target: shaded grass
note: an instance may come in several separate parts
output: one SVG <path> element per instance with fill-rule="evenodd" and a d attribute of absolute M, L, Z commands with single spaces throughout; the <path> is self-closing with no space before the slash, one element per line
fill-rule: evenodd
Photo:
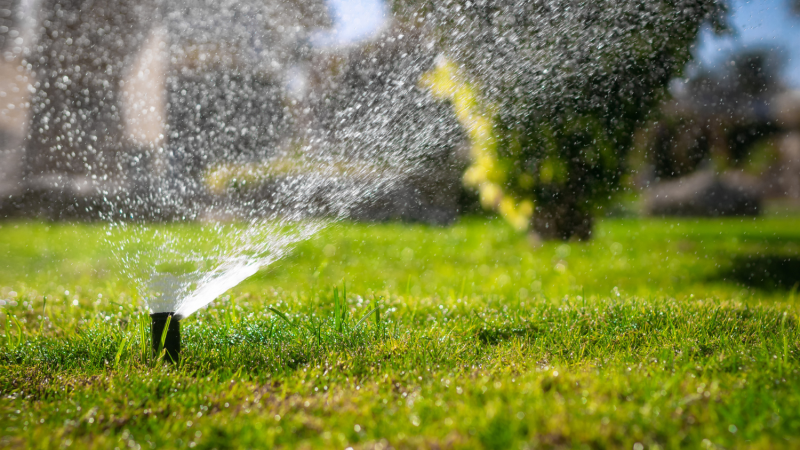
<path fill-rule="evenodd" d="M 720 275 L 720 278 L 734 280 L 744 285 L 751 286 L 767 290 L 789 290 L 796 291 L 800 283 L 800 258 L 791 256 L 783 256 L 776 254 L 761 255 L 757 254 L 735 255 L 732 260 L 730 269 Z"/>
<path fill-rule="evenodd" d="M 102 271 L 112 264 L 102 246 L 79 246 L 53 237 L 21 243 L 20 234 L 37 235 L 45 227 L 63 228 L 63 236 L 92 240 L 97 227 L 15 223 L 19 234 L 0 234 L 6 253 L 25 245 L 32 248 L 0 271 L 2 298 L 16 302 L 3 307 L 0 353 L 0 447 L 179 448 L 299 447 L 412 448 L 633 448 L 723 447 L 790 448 L 800 445 L 800 331 L 794 291 L 756 290 L 712 277 L 726 270 L 733 254 L 792 252 L 800 233 L 788 219 L 761 221 L 640 222 L 627 220 L 602 223 L 594 243 L 549 244 L 535 250 L 499 222 L 471 221 L 446 229 L 421 227 L 344 225 L 300 246 L 291 257 L 183 322 L 183 362 L 177 368 L 154 361 L 149 350 L 149 323 L 129 285 Z M 60 268 L 84 262 L 96 272 L 62 272 Z M 333 287 L 347 274 L 347 294 Z M 31 265 L 50 273 L 45 277 L 30 270 Z"/>

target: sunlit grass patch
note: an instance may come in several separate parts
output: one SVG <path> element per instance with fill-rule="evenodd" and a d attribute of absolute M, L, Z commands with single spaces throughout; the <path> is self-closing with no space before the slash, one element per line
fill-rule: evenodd
<path fill-rule="evenodd" d="M 103 246 L 75 245 L 71 238 L 92 241 L 97 226 L 51 225 L 49 241 L 18 239 L 44 232 L 42 224 L 18 224 L 15 232 L 0 235 L 0 251 L 26 250 L 0 271 L 2 304 L 0 347 L 0 445 L 8 447 L 165 447 L 458 448 L 615 447 L 632 448 L 725 447 L 797 447 L 800 424 L 800 326 L 794 290 L 763 290 L 713 276 L 726 270 L 732 255 L 753 251 L 792 253 L 800 238 L 791 220 L 775 219 L 757 222 L 719 221 L 618 221 L 602 223 L 593 243 L 550 243 L 536 249 L 502 223 L 471 220 L 447 229 L 420 226 L 344 224 L 298 247 L 291 256 L 182 322 L 183 360 L 177 367 L 156 362 L 151 355 L 148 317 L 131 287 L 115 279 Z M 105 261 L 107 274 L 62 272 L 72 259 L 92 268 L 92 261 Z M 43 268 L 47 277 L 30 268 Z"/>

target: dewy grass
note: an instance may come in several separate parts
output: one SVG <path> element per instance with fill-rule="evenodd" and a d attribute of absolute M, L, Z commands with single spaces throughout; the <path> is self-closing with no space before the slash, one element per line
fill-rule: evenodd
<path fill-rule="evenodd" d="M 606 221 L 591 243 L 549 243 L 536 249 L 499 221 L 468 220 L 449 229 L 395 225 L 343 225 L 298 248 L 293 255 L 182 322 L 182 354 L 176 366 L 153 358 L 148 317 L 129 287 L 114 277 L 107 249 L 73 242 L 75 238 L 90 242 L 101 232 L 99 226 L 4 223 L 0 231 L 0 265 L 3 333 L 0 348 L 0 447 L 87 448 L 509 448 L 794 448 L 800 445 L 800 321 L 793 291 L 746 284 L 729 276 L 732 257 L 772 254 L 795 258 L 800 248 L 800 228 L 790 219 L 691 221 Z M 47 229 L 48 239 L 21 239 Z"/>

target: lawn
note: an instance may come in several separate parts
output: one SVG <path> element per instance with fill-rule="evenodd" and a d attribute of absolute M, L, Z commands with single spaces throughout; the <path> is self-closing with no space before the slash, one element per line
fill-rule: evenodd
<path fill-rule="evenodd" d="M 120 273 L 103 225 L 0 221 L 0 448 L 489 448 L 797 448 L 800 444 L 800 293 L 800 219 L 778 217 L 757 219 L 601 220 L 592 241 L 535 245 L 497 219 L 468 218 L 449 228 L 394 224 L 337 224 L 183 322 L 183 360 L 178 367 L 153 359 L 149 347 L 149 317 L 134 288 Z M 186 234 L 198 233 L 197 225 L 184 225 Z"/>

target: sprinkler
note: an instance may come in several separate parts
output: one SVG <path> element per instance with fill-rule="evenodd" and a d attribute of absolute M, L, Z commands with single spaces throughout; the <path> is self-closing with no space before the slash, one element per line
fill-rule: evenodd
<path fill-rule="evenodd" d="M 165 358 L 171 362 L 176 363 L 179 361 L 179 356 L 181 347 L 180 338 L 180 328 L 179 319 L 174 312 L 159 312 L 150 314 L 152 320 L 151 327 L 153 354 L 157 357 L 163 347 L 166 351 Z M 168 328 L 164 337 L 164 331 L 168 321 L 169 320 Z M 162 335 L 164 338 L 162 347 Z"/>

